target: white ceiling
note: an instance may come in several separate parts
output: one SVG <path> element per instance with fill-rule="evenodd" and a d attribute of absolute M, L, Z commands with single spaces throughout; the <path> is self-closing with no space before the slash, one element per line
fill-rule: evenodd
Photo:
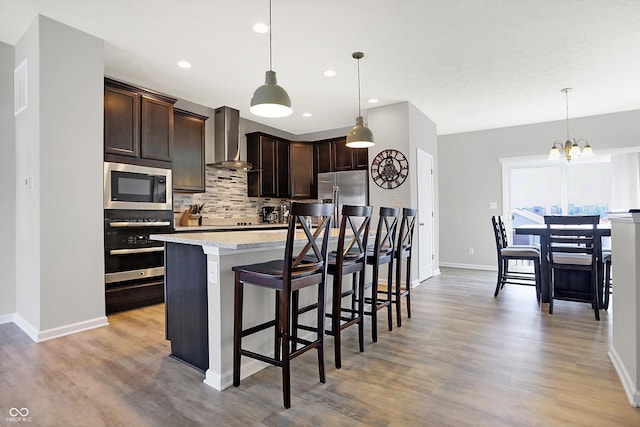
<path fill-rule="evenodd" d="M 268 65 L 268 34 L 256 34 L 251 27 L 258 21 L 268 22 L 268 0 L 0 0 L 0 41 L 15 45 L 38 13 L 94 35 L 105 40 L 105 74 L 213 108 L 226 104 L 240 110 L 242 116 L 297 135 L 353 125 L 357 114 L 357 68 L 351 52 L 359 50 L 366 53 L 361 65 L 363 109 L 368 109 L 367 98 L 380 98 L 380 105 L 409 100 L 437 124 L 439 134 L 452 133 L 563 119 L 565 115 L 565 100 L 560 88 L 573 87 L 569 95 L 570 117 L 640 109 L 640 0 L 273 0 L 273 69 L 292 99 L 294 115 L 279 119 L 262 119 L 248 111 L 251 94 L 263 82 Z M 177 68 L 176 61 L 186 59 L 194 65 L 188 70 Z M 330 68 L 337 72 L 337 77 L 324 78 L 323 70 Z M 312 118 L 302 118 L 303 111 L 313 113 Z"/>

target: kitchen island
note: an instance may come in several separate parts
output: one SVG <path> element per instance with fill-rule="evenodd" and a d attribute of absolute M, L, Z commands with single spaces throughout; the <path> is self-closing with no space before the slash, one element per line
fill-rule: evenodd
<path fill-rule="evenodd" d="M 283 257 L 287 230 L 257 230 L 217 232 L 161 234 L 151 235 L 152 239 L 165 242 L 165 298 L 166 338 L 171 341 L 172 356 L 205 372 L 204 383 L 218 390 L 222 390 L 232 385 L 233 299 L 234 277 L 233 266 L 255 263 Z M 245 326 L 259 323 L 274 318 L 275 292 L 263 288 L 250 286 L 245 288 L 244 305 L 244 322 Z M 273 334 L 266 333 L 247 337 L 244 341 L 247 347 L 266 354 L 273 351 Z M 243 358 L 242 373 L 244 378 L 269 365 L 252 359 Z M 312 290 L 309 294 L 301 294 L 301 304 L 313 301 L 314 295 Z M 332 235 L 337 237 L 338 230 L 334 229 Z"/>

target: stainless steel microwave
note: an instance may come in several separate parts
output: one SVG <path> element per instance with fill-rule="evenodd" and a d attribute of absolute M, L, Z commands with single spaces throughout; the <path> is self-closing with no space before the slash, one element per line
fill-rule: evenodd
<path fill-rule="evenodd" d="M 168 169 L 109 162 L 104 162 L 104 209 L 165 210 L 172 210 L 172 171 Z"/>

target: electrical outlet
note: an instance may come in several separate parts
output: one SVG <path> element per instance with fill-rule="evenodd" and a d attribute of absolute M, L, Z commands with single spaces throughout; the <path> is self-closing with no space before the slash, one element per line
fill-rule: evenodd
<path fill-rule="evenodd" d="M 497 202 L 490 202 L 489 205 L 489 209 L 493 210 L 497 210 L 498 206 L 497 207 Z"/>
<path fill-rule="evenodd" d="M 469 251 L 469 255 L 474 255 L 474 248 L 471 247 L 467 250 Z"/>

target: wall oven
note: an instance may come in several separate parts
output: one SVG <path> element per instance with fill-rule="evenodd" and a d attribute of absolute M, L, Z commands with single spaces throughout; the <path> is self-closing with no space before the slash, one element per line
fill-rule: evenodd
<path fill-rule="evenodd" d="M 111 313 L 164 302 L 164 243 L 150 240 L 149 234 L 171 233 L 173 229 L 172 193 L 171 170 L 134 165 L 104 162 L 104 249 L 106 312 Z"/>
<path fill-rule="evenodd" d="M 105 274 L 106 312 L 110 313 L 164 302 L 164 243 L 150 240 L 149 235 L 154 234 L 171 233 L 173 229 L 172 223 L 173 211 L 133 210 L 105 210 L 104 226 L 105 244 L 104 254 Z"/>
<path fill-rule="evenodd" d="M 104 209 L 156 210 L 172 210 L 172 174 L 170 169 L 156 168 L 138 165 L 108 162 L 104 162 Z"/>

